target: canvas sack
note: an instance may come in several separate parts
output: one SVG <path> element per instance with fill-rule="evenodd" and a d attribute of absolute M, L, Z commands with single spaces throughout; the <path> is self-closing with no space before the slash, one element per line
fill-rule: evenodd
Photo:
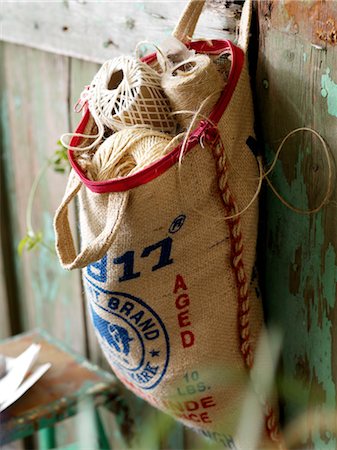
<path fill-rule="evenodd" d="M 250 449 L 251 436 L 236 437 L 249 383 L 249 374 L 254 362 L 254 352 L 262 324 L 261 300 L 251 282 L 255 260 L 258 214 L 258 205 L 255 201 L 244 213 L 238 214 L 249 204 L 257 189 L 258 170 L 255 157 L 246 141 L 254 135 L 252 98 L 246 58 L 251 2 L 246 1 L 242 17 L 238 46 L 228 41 L 198 41 L 191 44 L 199 53 L 215 54 L 227 49 L 231 54 L 232 66 L 226 87 L 208 120 L 202 120 L 190 136 L 182 163 L 178 163 L 180 147 L 139 173 L 125 178 L 99 182 L 89 181 L 76 162 L 73 152 L 68 153 L 73 167 L 63 200 L 55 216 L 56 247 L 62 266 L 67 269 L 81 268 L 91 318 L 101 347 L 114 372 L 125 385 L 140 397 L 227 448 Z M 204 1 L 193 1 L 188 4 L 175 33 L 182 41 L 192 34 Z M 267 402 L 261 406 L 266 417 L 260 448 L 279 446 L 275 414 Z M 76 195 L 79 200 L 81 250 L 76 251 L 68 218 L 68 206 Z M 93 124 L 88 110 L 76 132 L 87 133 Z M 75 137 L 70 145 L 81 147 L 83 140 Z M 233 216 L 229 221 L 223 218 Z"/>

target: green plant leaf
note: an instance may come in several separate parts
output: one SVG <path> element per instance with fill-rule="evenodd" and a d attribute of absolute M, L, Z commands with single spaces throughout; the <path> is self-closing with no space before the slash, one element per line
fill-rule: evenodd
<path fill-rule="evenodd" d="M 17 248 L 18 253 L 21 257 L 24 250 L 29 251 L 41 246 L 46 247 L 52 254 L 56 254 L 53 247 L 44 241 L 42 231 L 36 232 L 33 229 L 32 220 L 33 204 L 37 189 L 47 169 L 51 167 L 55 172 L 63 174 L 70 169 L 67 153 L 67 149 L 62 144 L 59 139 L 57 142 L 58 149 L 57 147 L 53 155 L 48 159 L 47 164 L 42 167 L 39 173 L 35 178 L 31 189 L 29 195 L 28 203 L 26 211 L 26 224 L 27 230 L 25 236 L 20 241 Z"/>
<path fill-rule="evenodd" d="M 60 173 L 65 173 L 70 167 L 69 160 L 68 162 L 67 150 L 62 144 L 60 140 L 57 143 L 58 147 L 55 151 L 54 153 L 49 160 L 49 163 L 51 167 L 55 172 Z"/>
<path fill-rule="evenodd" d="M 34 249 L 40 245 L 43 241 L 43 235 L 41 231 L 40 231 L 36 233 L 30 230 L 31 231 L 27 231 L 26 235 L 21 239 L 18 245 L 18 252 L 21 257 L 24 249 L 25 250 L 29 251 Z"/>

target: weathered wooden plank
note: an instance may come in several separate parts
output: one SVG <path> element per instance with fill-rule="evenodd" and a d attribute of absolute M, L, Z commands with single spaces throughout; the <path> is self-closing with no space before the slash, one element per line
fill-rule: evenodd
<path fill-rule="evenodd" d="M 86 85 L 90 84 L 93 77 L 100 67 L 98 64 L 72 58 L 70 61 L 70 96 L 69 96 L 71 108 L 70 109 L 70 127 L 73 132 L 81 119 L 81 114 L 74 112 L 73 107 L 79 98 L 82 91 Z M 86 328 L 86 335 L 88 351 L 91 361 L 110 370 L 108 364 L 103 356 L 93 329 L 90 322 L 89 312 L 84 299 L 83 300 L 84 304 Z M 79 270 L 75 272 L 79 274 Z"/>
<path fill-rule="evenodd" d="M 267 221 L 265 282 L 266 302 L 269 320 L 278 324 L 284 332 L 284 344 L 282 358 L 282 394 L 289 441 L 293 448 L 319 449 L 336 449 L 337 361 L 337 218 L 336 203 L 337 193 L 335 185 L 331 200 L 319 213 L 310 216 L 297 214 L 286 207 L 268 190 L 266 207 Z M 332 158 L 337 159 L 336 137 L 337 133 L 337 49 L 329 34 L 337 15 L 337 3 L 312 1 L 303 2 L 289 1 L 283 2 L 270 1 L 259 3 L 260 41 L 257 82 L 259 106 L 264 138 L 266 157 L 270 162 L 283 137 L 297 127 L 311 127 L 323 137 L 330 147 Z M 323 198 L 327 187 L 327 165 L 321 145 L 318 139 L 308 132 L 301 132 L 287 141 L 271 180 L 279 193 L 293 205 L 305 209 L 315 208 Z"/>
<path fill-rule="evenodd" d="M 10 137 L 9 126 L 8 128 L 9 118 L 7 105 L 8 103 L 8 93 L 5 88 L 5 81 L 6 77 L 4 63 L 0 67 L 0 82 L 3 87 L 0 91 L 1 105 L 1 123 L 0 121 L 1 140 L 0 144 L 1 148 L 1 181 L 1 243 L 2 249 L 3 265 L 6 290 L 6 296 L 4 300 L 7 304 L 6 310 L 8 314 L 8 319 L 12 333 L 19 333 L 27 324 L 27 307 L 23 300 L 23 285 L 19 282 L 21 267 L 21 261 L 15 257 L 16 253 L 15 243 L 13 237 L 18 234 L 17 211 L 17 203 L 13 171 Z M 5 45 L 0 42 L 0 52 L 1 60 L 4 61 Z"/>
<path fill-rule="evenodd" d="M 51 367 L 37 383 L 29 389 L 27 393 L 2 414 L 2 433 L 0 439 L 2 445 L 31 434 L 41 429 L 52 426 L 73 415 L 79 414 L 84 407 L 85 400 L 91 399 L 93 407 L 103 406 L 109 407 L 110 411 L 118 412 L 120 408 L 118 388 L 114 377 L 92 365 L 85 359 L 73 353 L 60 342 L 54 339 L 45 332 L 32 332 L 23 334 L 0 344 L 0 351 L 7 356 L 14 357 L 20 354 L 34 342 L 42 345 L 38 358 L 37 364 L 51 363 Z M 82 435 L 88 436 L 88 430 L 82 430 Z M 82 438 L 77 436 L 78 441 Z"/>
<path fill-rule="evenodd" d="M 69 85 L 69 98 L 70 104 L 69 125 L 71 130 L 74 131 L 81 119 L 81 114 L 75 112 L 74 107 L 84 87 L 90 83 L 99 66 L 98 64 L 72 58 L 70 61 L 70 68 L 69 72 L 70 76 Z M 95 335 L 90 322 L 89 312 L 86 304 L 86 300 L 82 289 L 81 288 L 84 314 L 84 318 L 86 345 L 87 352 L 90 360 L 101 366 L 105 366 L 107 370 L 109 365 L 105 364 L 104 358 L 100 349 Z M 79 283 L 81 283 L 81 276 L 79 271 L 77 271 L 79 278 Z M 79 245 L 80 243 L 80 236 L 79 239 Z"/>
<path fill-rule="evenodd" d="M 38 326 L 47 330 L 76 350 L 83 354 L 86 349 L 85 326 L 79 273 L 62 271 L 55 254 L 43 247 L 32 253 L 24 252 L 20 259 L 17 253 L 17 246 L 26 229 L 26 220 L 25 216 L 30 190 L 37 175 L 48 159 L 55 151 L 60 134 L 69 129 L 69 97 L 70 93 L 69 74 L 69 62 L 67 58 L 10 44 L 4 44 L 5 75 L 4 82 L 6 101 L 3 105 L 3 125 L 7 133 L 6 145 L 4 149 L 6 161 L 5 169 L 10 175 L 11 200 L 13 212 L 13 246 L 12 250 L 17 262 L 17 272 L 20 283 L 20 297 L 19 301 L 22 306 L 16 313 L 24 319 L 24 330 Z M 33 206 L 33 226 L 35 230 L 42 230 L 46 242 L 52 247 L 54 240 L 52 222 L 54 211 L 62 199 L 67 177 L 48 169 L 41 180 Z M 58 441 L 61 445 L 72 442 L 74 425 L 66 423 L 58 428 Z"/>
<path fill-rule="evenodd" d="M 50 1 L 36 2 L 21 0 L 13 2 L 3 2 L 0 15 L 1 39 L 11 42 L 92 61 L 100 62 L 123 53 L 127 54 L 133 51 L 139 41 L 147 40 L 151 42 L 159 42 L 171 33 L 186 2 L 185 0 L 171 1 L 124 1 L 102 2 L 73 0 L 63 1 Z M 211 38 L 235 37 L 237 10 L 241 8 L 233 3 L 230 10 L 216 0 L 210 0 L 196 31 L 196 36 Z"/>
<path fill-rule="evenodd" d="M 3 259 L 2 250 L 0 246 L 0 340 L 10 336 L 10 330 L 9 313 L 7 303 L 7 295 L 5 287 L 4 270 L 3 266 L 4 262 Z"/>
<path fill-rule="evenodd" d="M 7 337 L 11 334 L 10 313 L 8 306 L 8 298 L 13 302 L 13 297 L 17 297 L 14 289 L 10 289 L 10 275 L 12 267 L 13 259 L 9 258 L 12 252 L 9 236 L 10 236 L 9 223 L 10 223 L 8 211 L 8 195 L 6 187 L 6 183 L 4 173 L 3 147 L 4 141 L 2 138 L 3 135 L 0 122 L 0 146 L 1 150 L 0 173 L 0 200 L 1 208 L 0 225 L 1 229 L 0 244 L 0 340 Z M 0 69 L 0 81 L 3 82 L 3 74 Z M 0 56 L 2 56 L 2 46 L 0 43 Z"/>
<path fill-rule="evenodd" d="M 15 253 L 19 241 L 26 231 L 26 212 L 29 195 L 34 179 L 57 147 L 57 141 L 61 132 L 68 128 L 68 59 L 66 58 L 17 46 L 6 44 L 4 51 L 6 103 L 3 109 L 4 128 L 8 135 L 8 143 L 4 149 L 7 163 L 6 169 L 12 174 L 12 194 L 15 199 L 15 211 L 16 221 L 13 236 Z M 84 352 L 84 338 L 83 315 L 79 282 L 75 273 L 68 273 L 60 269 L 56 256 L 43 246 L 37 253 L 24 253 L 22 259 L 18 260 L 18 272 L 21 283 L 21 300 L 25 309 L 17 314 L 25 314 L 25 329 L 37 326 L 48 329 L 51 333 L 62 339 L 80 352 Z M 33 206 L 33 225 L 36 230 L 42 230 L 46 242 L 53 247 L 52 217 L 63 193 L 67 177 L 48 171 L 41 180 Z"/>

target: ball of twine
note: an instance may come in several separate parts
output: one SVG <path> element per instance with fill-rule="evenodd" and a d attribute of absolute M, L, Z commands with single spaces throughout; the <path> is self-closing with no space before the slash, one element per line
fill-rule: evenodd
<path fill-rule="evenodd" d="M 87 177 L 94 181 L 100 181 L 123 177 L 131 175 L 149 165 L 164 156 L 171 148 L 170 143 L 173 139 L 166 134 L 143 128 L 126 128 L 115 133 L 107 139 L 100 145 L 87 169 Z"/>
<path fill-rule="evenodd" d="M 219 97 L 225 85 L 224 77 L 218 71 L 216 66 L 207 55 L 197 54 L 170 70 L 165 72 L 162 76 L 162 85 L 166 94 L 170 101 L 171 106 L 174 112 L 185 111 L 187 112 L 177 115 L 177 120 L 183 128 L 188 128 L 194 111 L 198 111 L 203 102 L 202 110 L 198 112 L 205 116 L 208 116 Z"/>
<path fill-rule="evenodd" d="M 175 121 L 171 114 L 169 102 L 161 86 L 160 75 L 148 65 L 130 56 L 124 55 L 105 62 L 95 76 L 91 83 L 88 98 L 89 109 L 96 121 L 113 130 L 119 130 L 131 125 L 140 125 L 164 132 L 174 133 L 176 126 Z"/>

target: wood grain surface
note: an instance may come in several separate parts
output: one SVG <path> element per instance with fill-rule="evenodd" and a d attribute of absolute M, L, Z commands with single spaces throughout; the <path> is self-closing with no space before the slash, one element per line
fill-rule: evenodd
<path fill-rule="evenodd" d="M 332 179 L 334 187 L 329 203 L 316 214 L 302 215 L 292 211 L 284 205 L 268 189 L 265 208 L 267 232 L 265 238 L 265 299 L 269 320 L 281 327 L 283 334 L 283 346 L 281 380 L 284 414 L 289 442 L 293 448 L 332 450 L 337 446 L 336 428 L 337 380 L 337 200 L 335 172 Z M 329 146 L 332 165 L 337 158 L 337 47 L 331 31 L 337 22 L 337 2 L 308 1 L 304 2 L 288 1 L 284 2 L 268 1 L 259 3 L 259 18 L 260 32 L 257 86 L 260 117 L 266 160 L 270 162 L 283 138 L 294 129 L 307 126 L 318 132 Z M 321 142 L 309 131 L 300 131 L 286 142 L 271 179 L 278 192 L 291 204 L 302 209 L 313 209 L 321 202 L 326 192 L 328 180 L 328 167 Z"/>
<path fill-rule="evenodd" d="M 126 53 L 133 52 L 137 43 L 144 40 L 157 43 L 170 35 L 186 3 L 186 0 L 172 1 L 106 1 L 102 2 L 74 0 L 46 2 L 34 2 L 22 0 L 13 2 L 3 2 L 0 18 L 0 25 L 2 29 L 2 38 L 7 41 L 41 49 L 56 53 L 102 63 L 107 59 Z M 224 38 L 235 35 L 236 19 L 241 8 L 233 3 L 228 2 L 229 9 L 218 1 L 210 0 L 196 31 L 196 36 L 211 38 Z"/>
<path fill-rule="evenodd" d="M 13 252 L 15 256 L 20 287 L 20 304 L 23 308 L 18 308 L 17 314 L 23 315 L 25 329 L 37 326 L 45 328 L 71 345 L 75 350 L 83 352 L 84 347 L 83 310 L 78 274 L 63 271 L 59 266 L 53 247 L 54 239 L 52 225 L 53 216 L 65 189 L 66 177 L 55 173 L 49 169 L 44 172 L 34 200 L 32 221 L 34 230 L 43 232 L 45 242 L 51 247 L 52 251 L 42 246 L 37 252 L 25 253 L 20 259 L 17 252 L 17 245 L 26 232 L 26 214 L 28 199 L 33 182 L 57 147 L 57 142 L 61 133 L 68 128 L 68 108 L 69 62 L 68 58 L 10 44 L 4 44 L 4 57 L 6 96 L 6 107 L 2 111 L 3 127 L 6 131 L 7 137 L 3 150 L 8 164 L 6 168 L 10 174 L 11 207 L 13 219 Z"/>

